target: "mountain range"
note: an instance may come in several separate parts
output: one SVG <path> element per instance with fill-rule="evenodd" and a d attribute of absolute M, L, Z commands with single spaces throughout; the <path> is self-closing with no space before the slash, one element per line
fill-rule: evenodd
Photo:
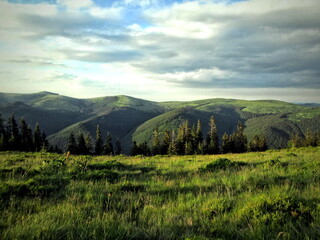
<path fill-rule="evenodd" d="M 255 101 L 217 98 L 193 101 L 155 102 L 122 95 L 118 96 L 111 96 L 87 99 L 79 99 L 48 92 L 38 92 L 40 93 L 27 94 L 0 93 L 0 113 L 3 119 L 8 119 L 14 112 L 16 119 L 24 118 L 33 129 L 37 121 L 42 129 L 47 133 L 49 142 L 53 145 L 57 144 L 60 148 L 65 150 L 68 137 L 72 131 L 76 135 L 82 132 L 90 135 L 94 141 L 96 128 L 99 123 L 103 137 L 110 133 L 114 141 L 119 139 L 126 154 L 130 151 L 132 140 L 139 142 L 151 142 L 153 130 L 158 127 L 160 134 L 166 130 L 178 129 L 179 125 L 187 119 L 191 126 L 201 119 L 204 135 L 209 129 L 208 123 L 211 115 L 215 116 L 220 140 L 224 133 L 231 134 L 239 121 L 244 123 L 246 127 L 245 132 L 249 140 L 255 135 L 265 135 L 269 148 L 281 148 L 286 147 L 288 139 L 294 134 L 304 135 L 308 129 L 314 132 L 320 130 L 320 106 L 316 104 L 297 104 L 272 100 L 259 100 Z"/>

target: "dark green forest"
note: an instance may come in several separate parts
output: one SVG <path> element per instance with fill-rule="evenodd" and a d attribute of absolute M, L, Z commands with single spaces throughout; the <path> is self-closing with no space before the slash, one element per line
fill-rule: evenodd
<path fill-rule="evenodd" d="M 238 153 L 264 151 L 268 149 L 267 141 L 265 137 L 256 135 L 249 141 L 244 133 L 245 127 L 242 122 L 238 122 L 235 131 L 231 134 L 224 133 L 221 140 L 219 139 L 217 125 L 214 116 L 211 116 L 209 120 L 209 131 L 203 135 L 200 119 L 196 124 L 190 125 L 188 120 L 184 121 L 177 130 L 165 130 L 161 136 L 157 127 L 153 131 L 152 142 L 148 144 L 146 140 L 139 144 L 133 140 L 130 154 L 134 156 L 139 155 L 149 156 L 153 155 L 192 155 Z M 45 131 L 41 132 L 38 122 L 33 131 L 26 121 L 22 118 L 19 125 L 16 120 L 13 113 L 6 122 L 0 117 L 0 151 L 20 151 L 31 152 L 44 151 L 62 153 L 58 146 L 51 146 L 48 142 Z M 94 143 L 89 135 L 86 135 L 82 132 L 76 136 L 71 132 L 68 138 L 66 151 L 70 154 L 81 155 L 116 155 L 123 154 L 120 140 L 118 138 L 114 147 L 111 134 L 108 132 L 104 140 L 101 133 L 100 125 L 96 125 L 96 139 Z M 287 145 L 289 147 L 297 147 L 320 146 L 320 132 L 314 133 L 308 130 L 305 136 L 301 136 L 297 134 L 292 135 Z"/>
<path fill-rule="evenodd" d="M 156 102 L 125 96 L 117 96 L 86 99 L 79 99 L 48 92 L 41 92 L 32 94 L 18 94 L 0 93 L 0 115 L 7 121 L 13 114 L 19 126 L 23 117 L 34 133 L 37 122 L 40 129 L 46 133 L 46 139 L 52 150 L 67 152 L 69 145 L 74 145 L 72 141 L 82 145 L 80 154 L 88 152 L 100 154 L 121 153 L 130 155 L 132 151 L 147 154 L 154 154 L 159 152 L 168 154 L 168 142 L 177 143 L 177 149 L 171 147 L 171 153 L 182 154 L 200 152 L 217 152 L 208 147 L 208 143 L 216 140 L 207 139 L 207 134 L 211 131 L 210 118 L 214 115 L 220 152 L 236 152 L 244 150 L 229 150 L 233 134 L 237 131 L 238 123 L 242 124 L 244 134 L 247 138 L 246 148 L 250 149 L 250 142 L 254 140 L 265 141 L 269 149 L 277 149 L 286 148 L 290 139 L 295 135 L 304 138 L 308 135 L 308 130 L 314 133 L 320 132 L 320 109 L 318 105 L 306 104 L 302 105 L 272 100 L 264 100 L 252 101 L 229 99 L 212 99 L 184 102 Z M 199 120 L 200 120 L 203 143 L 194 137 Z M 157 145 L 157 135 L 162 146 L 160 151 L 158 147 L 152 149 L 153 145 Z M 98 142 L 96 152 L 97 130 L 98 124 L 101 138 Z M 191 130 L 186 130 L 185 137 L 181 130 L 186 123 Z M 86 147 L 82 148 L 86 142 Z M 39 146 L 35 149 L 43 148 Z"/>

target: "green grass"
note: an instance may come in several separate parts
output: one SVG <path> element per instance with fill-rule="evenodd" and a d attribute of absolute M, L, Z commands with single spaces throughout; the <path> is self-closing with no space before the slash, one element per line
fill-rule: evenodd
<path fill-rule="evenodd" d="M 119 156 L 111 157 L 71 156 L 67 159 L 62 155 L 43 153 L 18 153 L 4 152 L 0 153 L 0 215 L 0 239 L 320 239 L 320 148 L 302 148 L 258 153 L 234 154 L 207 156 L 177 156 L 133 157 Z"/>

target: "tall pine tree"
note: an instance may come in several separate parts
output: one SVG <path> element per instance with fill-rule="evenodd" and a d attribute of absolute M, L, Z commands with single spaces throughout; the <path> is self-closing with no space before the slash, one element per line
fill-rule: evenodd
<path fill-rule="evenodd" d="M 109 131 L 106 137 L 105 142 L 103 146 L 103 154 L 106 155 L 113 155 L 114 152 L 113 149 L 112 139 L 110 134 Z"/>
<path fill-rule="evenodd" d="M 159 155 L 161 152 L 161 146 L 159 136 L 159 132 L 158 128 L 155 128 L 153 132 L 152 150 L 152 154 L 155 155 Z"/>
<path fill-rule="evenodd" d="M 210 127 L 209 131 L 207 135 L 206 142 L 206 150 L 208 154 L 217 154 L 219 151 L 219 142 L 217 128 L 215 118 L 212 116 L 211 115 L 209 122 L 209 127 Z"/>
<path fill-rule="evenodd" d="M 77 140 L 77 154 L 84 155 L 88 155 L 89 153 L 83 133 L 81 132 L 78 137 Z"/>
<path fill-rule="evenodd" d="M 20 139 L 19 128 L 14 116 L 14 114 L 12 114 L 10 118 L 9 116 L 8 123 L 8 130 L 9 136 L 8 145 L 10 150 L 18 150 L 21 148 L 20 145 Z"/>
<path fill-rule="evenodd" d="M 40 151 L 42 148 L 42 135 L 40 129 L 39 124 L 37 123 L 35 128 L 33 138 L 33 142 L 34 150 L 36 151 Z"/>
<path fill-rule="evenodd" d="M 97 126 L 96 132 L 96 136 L 95 151 L 95 155 L 101 155 L 103 151 L 103 142 L 102 138 L 99 123 Z"/>
<path fill-rule="evenodd" d="M 78 149 L 75 137 L 73 133 L 74 132 L 71 132 L 68 139 L 67 151 L 71 153 L 72 154 L 76 154 L 78 153 Z"/>

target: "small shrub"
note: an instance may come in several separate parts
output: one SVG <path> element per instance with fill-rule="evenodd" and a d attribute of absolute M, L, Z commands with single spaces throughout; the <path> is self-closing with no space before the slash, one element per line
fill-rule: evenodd
<path fill-rule="evenodd" d="M 138 192 L 145 191 L 146 187 L 143 185 L 136 185 L 129 184 L 121 186 L 120 190 L 122 191 L 131 192 Z"/>
<path fill-rule="evenodd" d="M 216 201 L 215 201 L 209 209 L 209 214 L 211 218 L 225 213 L 230 212 L 232 211 L 235 205 L 233 200 L 227 199 L 220 199 Z"/>
<path fill-rule="evenodd" d="M 276 157 L 266 162 L 267 165 L 271 167 L 287 167 L 288 165 L 288 163 L 286 162 L 281 162 L 279 159 L 279 157 Z"/>
<path fill-rule="evenodd" d="M 88 171 L 89 172 L 75 174 L 73 177 L 74 179 L 91 180 L 99 180 L 106 179 L 108 182 L 113 183 L 118 180 L 119 176 L 119 174 L 113 171 L 106 169 L 102 169 L 104 170 L 100 170 Z"/>
<path fill-rule="evenodd" d="M 266 226 L 270 226 L 272 228 L 280 228 L 287 224 L 291 223 L 296 224 L 309 226 L 312 223 L 313 217 L 311 213 L 311 209 L 303 203 L 292 197 L 284 195 L 276 196 L 272 197 L 263 195 L 258 198 L 254 199 L 252 203 L 247 205 L 242 211 L 241 216 L 249 222 L 254 223 L 262 224 Z"/>
<path fill-rule="evenodd" d="M 115 161 L 105 161 L 107 162 L 102 162 L 94 163 L 90 164 L 87 166 L 89 170 L 106 170 L 104 169 L 112 170 L 110 169 L 117 170 L 126 170 L 127 166 L 119 162 Z"/>
<path fill-rule="evenodd" d="M 239 162 L 232 161 L 226 158 L 220 158 L 215 161 L 208 164 L 203 170 L 208 171 L 224 170 L 231 169 L 237 169 L 243 166 L 247 166 L 248 164 L 244 162 Z"/>

